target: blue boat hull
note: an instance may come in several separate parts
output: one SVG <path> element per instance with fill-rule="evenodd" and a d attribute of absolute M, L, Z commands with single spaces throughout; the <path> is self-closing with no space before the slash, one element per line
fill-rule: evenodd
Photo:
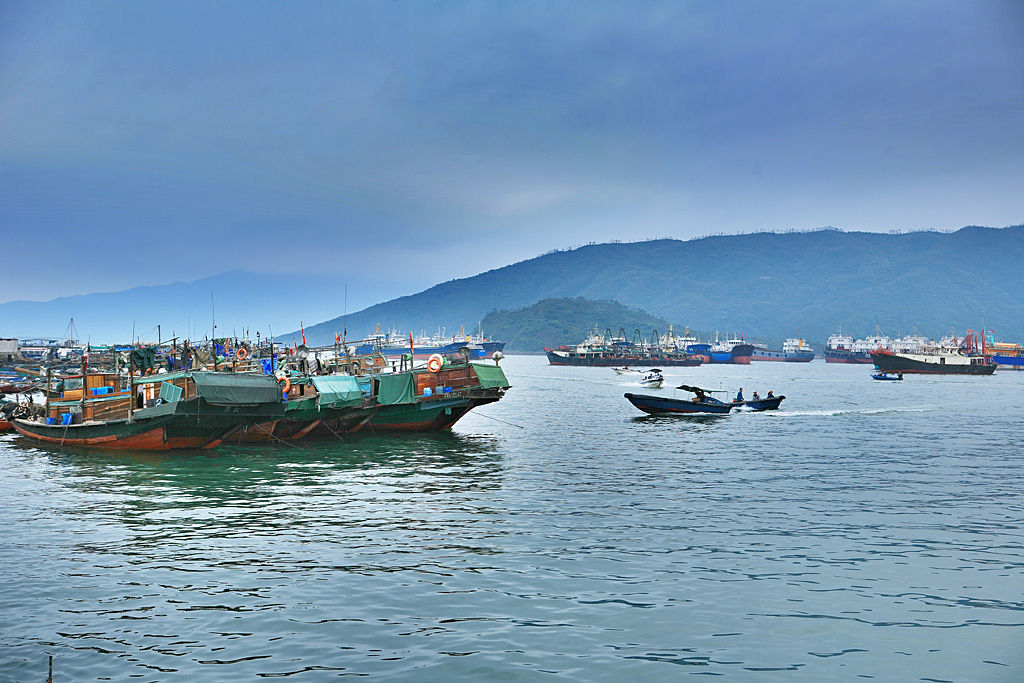
<path fill-rule="evenodd" d="M 781 402 L 786 396 L 775 396 L 771 398 L 754 399 L 743 401 L 734 401 L 733 405 L 738 408 L 743 407 L 748 408 L 754 411 L 774 410 L 778 409 Z"/>
<path fill-rule="evenodd" d="M 998 365 L 1000 370 L 1024 370 L 1024 356 L 1009 356 L 996 354 L 990 358 Z"/>
<path fill-rule="evenodd" d="M 727 414 L 734 408 L 732 404 L 724 403 L 712 398 L 706 398 L 701 401 L 639 394 L 625 393 L 624 395 L 635 407 L 648 414 Z"/>

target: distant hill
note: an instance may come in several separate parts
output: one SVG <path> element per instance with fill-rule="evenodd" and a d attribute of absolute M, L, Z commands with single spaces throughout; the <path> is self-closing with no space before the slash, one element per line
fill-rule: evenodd
<path fill-rule="evenodd" d="M 601 334 L 610 329 L 614 335 L 624 328 L 627 338 L 632 338 L 638 328 L 643 338 L 650 339 L 655 329 L 662 335 L 669 333 L 669 324 L 665 319 L 656 317 L 637 309 L 627 307 L 613 301 L 592 301 L 581 298 L 568 299 L 545 299 L 531 306 L 515 310 L 492 311 L 483 318 L 483 328 L 487 330 L 489 336 L 506 342 L 506 351 L 539 351 L 543 348 L 580 342 L 596 328 Z"/>
<path fill-rule="evenodd" d="M 596 244 L 547 254 L 468 278 L 446 282 L 419 293 L 385 302 L 347 316 L 349 337 L 368 335 L 376 325 L 408 331 L 473 328 L 491 311 L 522 308 L 549 298 L 581 298 L 616 301 L 666 320 L 683 322 L 694 329 L 727 331 L 758 337 L 783 338 L 797 334 L 819 343 L 839 328 L 858 337 L 874 332 L 877 325 L 886 334 L 918 332 L 938 338 L 955 326 L 961 334 L 969 327 L 995 328 L 997 339 L 1024 339 L 1024 225 L 1000 229 L 969 226 L 952 233 L 924 232 L 889 234 L 846 232 L 829 229 L 810 232 L 768 233 L 709 237 L 687 241 L 661 240 L 624 244 Z M 342 328 L 341 317 L 305 329 L 311 343 L 329 343 Z"/>
<path fill-rule="evenodd" d="M 158 333 L 166 340 L 174 336 L 202 339 L 211 335 L 215 313 L 218 336 L 242 335 L 247 327 L 254 338 L 258 330 L 263 337 L 272 332 L 278 336 L 296 327 L 302 319 L 313 322 L 334 316 L 344 310 L 345 284 L 341 278 L 311 277 L 307 275 L 267 275 L 238 270 L 194 281 L 137 287 L 122 291 L 63 297 L 46 302 L 16 301 L 0 304 L 0 337 L 43 337 L 62 338 L 73 317 L 80 340 L 96 343 L 128 342 L 134 332 L 144 340 L 156 341 Z M 356 283 L 348 287 L 350 300 L 375 301 L 364 294 L 374 285 Z"/>
<path fill-rule="evenodd" d="M 699 239 L 597 244 L 550 253 L 464 279 L 444 282 L 419 293 L 386 301 L 344 316 L 346 281 L 350 301 L 379 301 L 395 289 L 379 273 L 388 263 L 368 265 L 363 281 L 351 282 L 351 272 L 334 278 L 299 275 L 263 275 L 237 270 L 197 281 L 62 298 L 47 302 L 11 302 L 0 304 L 0 336 L 61 336 L 74 316 L 80 339 L 97 342 L 126 341 L 133 335 L 155 340 L 158 324 L 165 339 L 174 334 L 198 340 L 209 334 L 215 305 L 218 335 L 273 332 L 278 339 L 298 338 L 298 323 L 304 320 L 309 344 L 328 344 L 347 325 L 349 339 L 362 338 L 380 327 L 417 333 L 476 328 L 491 311 L 525 308 L 544 300 L 583 298 L 593 301 L 615 301 L 658 318 L 697 329 L 779 340 L 797 333 L 818 345 L 839 328 L 858 337 L 872 333 L 877 325 L 886 334 L 918 332 L 933 337 L 984 325 L 1005 341 L 1024 341 L 1024 225 L 1000 229 L 969 226 L 953 233 L 876 234 L 828 230 L 704 237 Z M 636 326 L 624 320 L 607 322 L 613 328 Z M 577 341 L 576 334 L 560 341 Z"/>

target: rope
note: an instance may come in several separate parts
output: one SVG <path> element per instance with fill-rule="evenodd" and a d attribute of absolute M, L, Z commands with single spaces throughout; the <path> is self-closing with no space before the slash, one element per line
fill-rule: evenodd
<path fill-rule="evenodd" d="M 500 422 L 507 425 L 514 426 L 521 429 L 526 429 L 523 426 L 496 418 L 478 412 L 473 414 Z"/>
<path fill-rule="evenodd" d="M 343 437 L 339 435 L 328 425 L 326 421 L 321 422 L 321 424 L 325 427 L 334 435 L 340 440 L 344 440 L 344 437 Z"/>
<path fill-rule="evenodd" d="M 282 443 L 301 450 L 302 448 L 299 446 L 286 441 L 278 437 L 265 429 L 258 423 L 254 425 L 259 429 L 273 438 L 276 439 Z"/>

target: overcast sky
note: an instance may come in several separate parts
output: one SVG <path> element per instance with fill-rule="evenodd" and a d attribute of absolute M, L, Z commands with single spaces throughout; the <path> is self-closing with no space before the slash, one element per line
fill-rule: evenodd
<path fill-rule="evenodd" d="M 5 254 L 0 303 L 195 279 L 237 268 L 269 272 L 339 274 L 351 281 L 377 279 L 381 296 L 351 303 L 352 309 L 561 248 L 594 241 L 833 226 L 846 230 L 955 229 L 970 224 L 1000 227 L 1024 222 L 1024 2 L 1007 1 L 649 2 L 44 2 L 0 2 L 0 220 Z"/>

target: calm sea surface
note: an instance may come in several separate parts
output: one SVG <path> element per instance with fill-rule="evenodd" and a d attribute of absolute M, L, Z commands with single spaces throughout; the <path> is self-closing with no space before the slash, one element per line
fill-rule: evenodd
<path fill-rule="evenodd" d="M 667 370 L 668 387 L 686 381 L 714 388 L 786 394 L 781 411 L 706 418 L 644 417 L 621 394 L 645 391 L 609 369 L 549 367 L 542 357 L 512 356 L 502 362 L 513 387 L 503 401 L 469 414 L 448 434 L 349 437 L 346 441 L 222 448 L 211 452 L 113 454 L 39 447 L 16 435 L 0 437 L 0 681 L 43 682 L 51 653 L 56 681 L 233 681 L 278 678 L 310 682 L 357 675 L 391 681 L 673 681 L 689 675 L 718 675 L 730 680 L 1024 681 L 1024 373 L 1003 372 L 987 378 L 908 378 L 902 382 L 873 382 L 868 366 L 762 363 Z"/>

